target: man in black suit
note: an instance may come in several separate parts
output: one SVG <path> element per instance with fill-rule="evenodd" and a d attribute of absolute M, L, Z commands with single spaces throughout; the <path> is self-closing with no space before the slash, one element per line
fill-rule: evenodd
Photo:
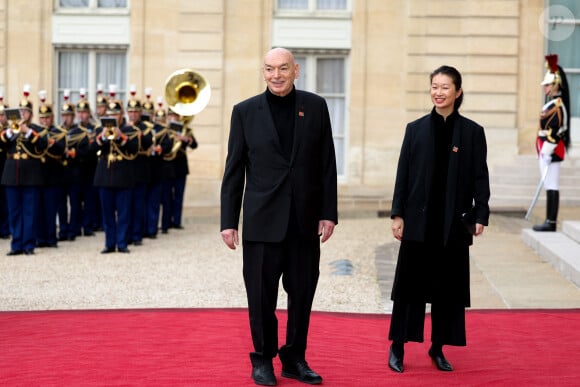
<path fill-rule="evenodd" d="M 238 244 L 238 224 L 243 200 L 243 273 L 248 301 L 251 331 L 254 349 L 250 354 L 254 383 L 261 385 L 277 385 L 272 360 L 278 352 L 282 363 L 282 376 L 296 379 L 307 384 L 322 384 L 322 377 L 310 369 L 305 359 L 310 313 L 319 275 L 320 244 L 330 238 L 337 223 L 337 188 L 336 163 L 329 112 L 325 100 L 315 94 L 295 89 L 294 80 L 298 78 L 299 69 L 290 50 L 275 47 L 264 56 L 263 77 L 267 84 L 267 90 L 234 106 L 232 113 L 227 157 L 221 190 L 221 235 L 225 245 L 234 250 Z M 278 350 L 276 307 L 280 277 L 288 297 L 288 319 L 285 344 Z"/>

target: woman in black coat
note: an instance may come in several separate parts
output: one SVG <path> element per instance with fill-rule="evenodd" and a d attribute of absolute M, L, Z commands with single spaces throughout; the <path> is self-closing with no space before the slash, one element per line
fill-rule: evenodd
<path fill-rule="evenodd" d="M 397 372 L 403 372 L 404 343 L 410 341 L 423 342 L 423 335 L 426 303 L 431 303 L 432 334 L 429 355 L 439 370 L 452 371 L 452 367 L 443 354 L 442 345 L 466 346 L 465 323 L 465 307 L 470 307 L 469 260 L 469 247 L 473 242 L 473 237 L 482 234 L 489 218 L 489 177 L 486 159 L 487 149 L 484 129 L 473 121 L 462 116 L 458 111 L 463 99 L 461 74 L 454 67 L 442 66 L 431 73 L 431 98 L 434 105 L 432 112 L 407 125 L 399 159 L 391 212 L 393 236 L 401 242 L 391 298 L 394 302 L 388 339 L 393 340 L 389 355 L 389 367 Z"/>

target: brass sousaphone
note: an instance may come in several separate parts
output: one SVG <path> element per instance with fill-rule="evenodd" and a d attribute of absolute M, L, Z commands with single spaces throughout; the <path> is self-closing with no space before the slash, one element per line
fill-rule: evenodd
<path fill-rule="evenodd" d="M 201 74 L 191 69 L 180 69 L 171 74 L 166 81 L 164 97 L 167 104 L 172 110 L 183 117 L 193 117 L 204 109 L 210 100 L 211 90 L 209 83 Z"/>
<path fill-rule="evenodd" d="M 211 93 L 211 89 L 207 80 L 199 73 L 191 69 L 180 69 L 171 74 L 166 80 L 165 87 L 164 98 L 170 109 L 182 117 L 183 131 L 186 132 L 192 129 L 187 126 L 193 119 L 195 115 L 202 111 L 207 105 L 210 99 Z M 176 138 L 168 159 L 174 158 L 177 152 L 181 147 L 181 142 Z"/>

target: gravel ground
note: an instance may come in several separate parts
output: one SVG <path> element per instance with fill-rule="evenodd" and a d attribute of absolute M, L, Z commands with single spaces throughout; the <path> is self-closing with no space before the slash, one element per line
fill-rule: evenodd
<path fill-rule="evenodd" d="M 59 248 L 37 248 L 35 256 L 5 256 L 10 249 L 8 240 L 0 240 L 0 311 L 95 309 L 192 308 L 245 308 L 247 304 L 242 276 L 242 249 L 230 250 L 222 243 L 219 231 L 219 214 L 216 208 L 188 208 L 184 215 L 184 230 L 172 230 L 167 234 L 159 234 L 157 240 L 145 239 L 143 246 L 130 246 L 131 254 L 99 254 L 104 245 L 104 232 L 92 237 L 80 237 L 74 242 L 59 242 Z M 493 214 L 483 236 L 476 238 L 471 250 L 471 281 L 472 307 L 477 309 L 516 308 L 580 308 L 580 288 L 565 278 L 522 242 L 521 229 L 532 227 L 533 221 L 525 221 L 522 214 L 508 215 Z M 332 238 L 322 245 L 319 283 L 313 306 L 313 310 L 354 313 L 390 313 L 392 304 L 389 299 L 399 242 L 394 240 L 390 231 L 390 220 L 370 210 L 340 214 L 339 223 Z M 566 219 L 580 219 L 580 208 L 563 208 L 562 213 Z M 285 292 L 279 289 L 279 308 L 286 308 Z"/>
<path fill-rule="evenodd" d="M 0 256 L 0 311 L 151 308 L 214 308 L 247 306 L 242 276 L 242 248 L 233 251 L 227 248 L 220 239 L 218 215 L 210 213 L 198 216 L 188 213 L 184 220 L 184 230 L 172 230 L 167 234 L 159 234 L 157 239 L 144 239 L 142 246 L 130 246 L 131 254 L 99 254 L 104 245 L 104 233 L 100 232 L 93 237 L 79 237 L 73 242 L 59 242 L 59 248 L 38 248 L 33 256 Z M 375 262 L 376 249 L 387 237 L 388 226 L 386 218 L 371 218 L 341 219 L 332 238 L 322 245 L 321 274 L 313 308 L 320 311 L 381 313 L 385 311 L 385 303 L 381 296 Z M 280 289 L 279 308 L 286 308 L 285 293 Z M 1 240 L 1 251 L 9 252 L 9 240 Z"/>

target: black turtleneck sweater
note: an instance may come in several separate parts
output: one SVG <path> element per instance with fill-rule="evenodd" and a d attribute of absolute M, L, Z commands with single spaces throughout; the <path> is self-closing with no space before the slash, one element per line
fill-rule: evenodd
<path fill-rule="evenodd" d="M 445 216 L 446 189 L 448 176 L 448 171 L 449 157 L 452 150 L 452 141 L 454 125 L 458 114 L 456 110 L 445 119 L 433 109 L 431 115 L 431 128 L 433 132 L 434 144 L 434 157 L 433 177 L 429 200 L 429 205 L 427 239 L 439 245 L 443 243 L 444 220 Z"/>
<path fill-rule="evenodd" d="M 296 92 L 294 87 L 291 92 L 285 96 L 282 97 L 272 94 L 269 89 L 266 89 L 266 95 L 276 130 L 277 130 L 281 146 L 285 157 L 289 160 L 292 152 L 294 133 Z"/>

